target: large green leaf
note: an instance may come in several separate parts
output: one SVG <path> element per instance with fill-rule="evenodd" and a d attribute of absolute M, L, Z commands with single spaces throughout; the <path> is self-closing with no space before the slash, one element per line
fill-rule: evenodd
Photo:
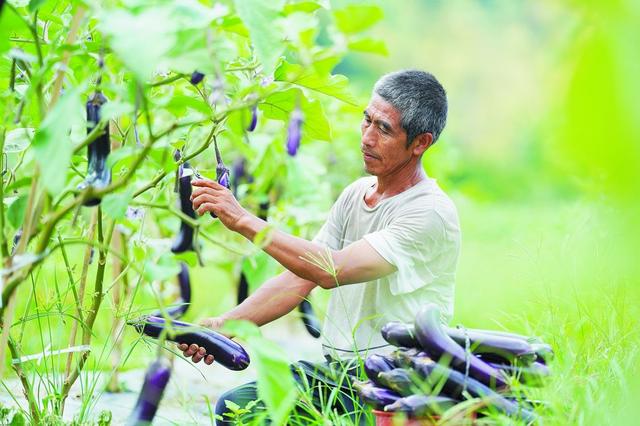
<path fill-rule="evenodd" d="M 27 27 L 23 24 L 18 15 L 15 14 L 13 10 L 7 7 L 4 7 L 0 16 L 0 55 L 9 50 L 10 46 L 9 39 L 10 35 L 16 35 L 17 32 L 27 32 Z"/>
<path fill-rule="evenodd" d="M 18 229 L 22 226 L 24 219 L 25 212 L 28 200 L 28 195 L 20 195 L 9 207 L 7 213 L 7 217 L 8 221 L 14 229 Z"/>
<path fill-rule="evenodd" d="M 101 205 L 105 214 L 115 220 L 118 220 L 124 218 L 127 210 L 127 208 L 133 197 L 133 188 L 122 192 L 107 194 L 102 200 Z"/>
<path fill-rule="evenodd" d="M 348 92 L 348 78 L 339 74 L 333 75 L 329 74 L 323 75 L 319 75 L 314 69 L 310 68 L 305 69 L 301 65 L 293 64 L 283 61 L 274 74 L 274 79 L 278 81 L 285 81 L 335 98 L 354 106 L 358 106 L 358 101 Z"/>
<path fill-rule="evenodd" d="M 80 97 L 80 88 L 71 88 L 66 91 L 48 114 L 36 132 L 32 145 L 34 147 L 36 159 L 40 167 L 44 186 L 51 194 L 58 195 L 65 185 L 66 173 L 69 167 L 73 148 L 70 137 L 70 131 L 72 124 L 81 123 L 83 107 Z"/>
<path fill-rule="evenodd" d="M 302 128 L 303 139 L 313 139 L 331 141 L 331 135 L 329 123 L 321 105 L 318 100 L 310 100 L 306 98 L 301 90 L 292 88 L 285 91 L 276 93 L 268 97 L 264 102 L 260 104 L 260 109 L 264 112 L 264 116 L 268 118 L 280 120 L 288 122 L 291 113 L 299 102 L 304 116 Z"/>
<path fill-rule="evenodd" d="M 339 30 L 346 34 L 351 34 L 360 32 L 370 27 L 382 19 L 384 15 L 382 10 L 380 7 L 372 5 L 359 5 L 353 4 L 344 8 L 334 11 L 334 16 Z"/>
<path fill-rule="evenodd" d="M 298 392 L 286 353 L 272 341 L 262 337 L 258 327 L 246 321 L 226 321 L 224 329 L 247 342 L 248 347 L 251 357 L 251 363 L 256 367 L 257 375 L 258 397 L 263 400 L 267 407 L 270 419 L 274 425 L 284 425 L 289 413 L 296 403 Z"/>
<path fill-rule="evenodd" d="M 249 31 L 252 43 L 258 58 L 263 65 L 265 74 L 270 74 L 275 67 L 280 56 L 284 49 L 281 35 L 276 26 L 276 22 L 279 17 L 279 12 L 282 8 L 283 4 L 282 0 L 272 0 L 268 1 L 258 0 L 234 0 L 235 7 L 238 14 Z"/>
<path fill-rule="evenodd" d="M 348 45 L 349 49 L 361 52 L 379 54 L 385 56 L 389 55 L 385 43 L 383 40 L 366 37 L 363 38 L 360 38 L 349 41 Z"/>

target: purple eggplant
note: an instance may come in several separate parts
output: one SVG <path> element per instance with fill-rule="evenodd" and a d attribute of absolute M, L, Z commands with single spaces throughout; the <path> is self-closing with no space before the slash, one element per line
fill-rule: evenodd
<path fill-rule="evenodd" d="M 460 346 L 465 348 L 468 343 L 469 348 L 473 354 L 478 355 L 490 354 L 503 359 L 511 363 L 529 364 L 537 358 L 534 348 L 524 340 L 507 336 L 489 333 L 485 333 L 474 330 L 466 330 L 458 328 L 445 328 L 445 333 Z"/>
<path fill-rule="evenodd" d="M 195 344 L 206 349 L 206 354 L 213 355 L 216 361 L 231 370 L 243 370 L 249 365 L 250 361 L 249 356 L 242 346 L 223 335 L 212 330 L 208 329 L 184 322 L 173 320 L 171 322 L 172 332 L 167 333 L 167 339 L 174 342 L 188 345 Z M 158 317 L 143 317 L 142 319 L 130 323 L 140 332 L 146 335 L 154 338 L 158 338 L 164 330 L 167 322 L 164 318 Z"/>
<path fill-rule="evenodd" d="M 412 378 L 412 373 L 410 370 L 401 368 L 395 368 L 390 370 L 381 372 L 378 374 L 376 383 L 380 386 L 386 387 L 403 396 L 407 396 L 412 394 L 418 389 L 415 384 L 414 380 Z"/>
<path fill-rule="evenodd" d="M 249 285 L 246 276 L 243 271 L 241 272 L 239 280 L 237 296 L 237 303 L 238 305 L 242 303 L 248 296 L 249 292 Z"/>
<path fill-rule="evenodd" d="M 412 363 L 412 368 L 422 381 L 422 385 L 423 391 L 426 387 L 432 392 L 459 400 L 464 399 L 464 392 L 475 398 L 484 398 L 490 401 L 490 405 L 506 415 L 518 417 L 528 422 L 535 420 L 535 415 L 528 411 L 519 408 L 518 405 L 508 400 L 487 386 L 471 377 L 467 377 L 462 373 L 439 364 L 427 357 L 414 357 Z"/>
<path fill-rule="evenodd" d="M 107 186 L 111 183 L 111 171 L 107 164 L 107 158 L 110 152 L 110 145 L 109 126 L 108 122 L 103 133 L 87 146 L 88 168 L 86 178 L 77 188 L 79 190 L 84 190 L 90 187 L 97 189 L 101 189 Z M 87 124 L 87 133 L 91 133 L 101 120 L 101 108 L 107 102 L 107 98 L 99 91 L 96 91 L 86 104 Z M 84 202 L 84 206 L 94 206 L 100 204 L 100 199 L 96 198 L 92 198 Z"/>
<path fill-rule="evenodd" d="M 291 156 L 295 156 L 300 145 L 301 137 L 301 129 L 303 121 L 303 115 L 301 110 L 298 105 L 291 114 L 289 123 L 288 127 L 287 140 L 286 146 L 288 154 Z"/>
<path fill-rule="evenodd" d="M 390 357 L 392 361 L 396 366 L 404 368 L 410 368 L 413 357 L 428 357 L 426 353 L 420 349 L 414 348 L 399 348 L 399 349 L 391 353 Z"/>
<path fill-rule="evenodd" d="M 429 304 L 420 310 L 415 319 L 415 331 L 417 339 L 421 346 L 429 356 L 435 360 L 441 360 L 450 362 L 453 368 L 464 372 L 468 367 L 469 375 L 487 386 L 494 387 L 501 389 L 507 387 L 507 384 L 500 373 L 489 365 L 472 354 L 468 353 L 452 339 L 446 333 L 441 323 L 440 309 L 434 304 Z"/>
<path fill-rule="evenodd" d="M 12 246 L 11 255 L 15 254 L 15 251 L 22 237 L 23 233 L 23 229 L 24 228 L 20 227 L 15 234 L 12 240 Z"/>
<path fill-rule="evenodd" d="M 389 343 L 395 346 L 411 348 L 412 347 L 420 347 L 416 339 L 413 325 L 395 321 L 394 322 L 390 322 L 384 325 L 381 330 L 382 337 Z"/>
<path fill-rule="evenodd" d="M 180 293 L 180 298 L 173 306 L 166 310 L 166 317 L 176 319 L 182 317 L 190 306 L 191 298 L 191 289 L 189 272 L 187 264 L 181 261 L 180 266 L 181 269 L 177 277 Z M 162 311 L 158 310 L 151 313 L 150 316 L 162 317 L 163 315 Z"/>
<path fill-rule="evenodd" d="M 320 322 L 315 314 L 312 306 L 308 300 L 304 299 L 298 306 L 299 312 L 300 310 L 302 320 L 306 329 L 310 335 L 316 338 L 319 338 L 321 334 L 321 329 Z"/>
<path fill-rule="evenodd" d="M 230 190 L 230 182 L 229 169 L 225 166 L 218 148 L 217 141 L 214 136 L 214 144 L 216 159 L 216 181 L 221 185 Z M 210 214 L 212 218 L 218 218 L 212 211 Z"/>
<path fill-rule="evenodd" d="M 194 71 L 191 75 L 190 79 L 190 83 L 194 85 L 198 85 L 204 78 L 205 76 L 204 74 L 197 71 Z"/>
<path fill-rule="evenodd" d="M 254 131 L 257 125 L 258 115 L 257 105 L 254 105 L 251 109 L 251 120 L 246 130 L 250 132 Z"/>
<path fill-rule="evenodd" d="M 402 397 L 396 393 L 386 388 L 376 387 L 372 382 L 354 382 L 354 386 L 358 392 L 363 401 L 374 408 L 381 410 L 386 406 L 393 403 Z"/>
<path fill-rule="evenodd" d="M 418 419 L 441 415 L 459 402 L 455 400 L 444 396 L 425 395 L 415 394 L 397 400 L 393 403 L 385 406 L 384 411 L 405 413 L 409 417 Z"/>
<path fill-rule="evenodd" d="M 507 375 L 512 377 L 524 384 L 531 386 L 543 386 L 550 374 L 550 370 L 544 363 L 538 362 L 534 362 L 526 366 L 519 366 L 488 363 L 495 369 L 503 372 Z"/>
<path fill-rule="evenodd" d="M 128 426 L 150 425 L 155 415 L 164 392 L 165 388 L 169 381 L 171 373 L 171 365 L 167 359 L 159 358 L 150 365 L 146 372 L 144 382 L 135 406 L 127 422 Z"/>
<path fill-rule="evenodd" d="M 553 360 L 554 356 L 555 356 L 552 348 L 549 344 L 543 343 L 535 343 L 531 345 L 533 350 L 536 354 L 537 358 L 536 360 L 545 364 Z"/>
<path fill-rule="evenodd" d="M 193 209 L 193 205 L 190 199 L 192 192 L 191 180 L 193 172 L 188 162 L 186 162 L 180 166 L 178 180 L 179 206 L 182 213 L 191 218 L 195 219 L 196 215 Z M 182 253 L 190 250 L 194 250 L 194 230 L 192 225 L 185 221 L 181 221 L 180 229 L 172 245 L 171 250 L 174 253 Z"/>
<path fill-rule="evenodd" d="M 376 354 L 372 354 L 367 357 L 364 362 L 364 369 L 367 376 L 370 380 L 379 385 L 378 378 L 379 373 L 389 371 L 396 368 L 396 366 L 391 358 L 382 355 Z"/>

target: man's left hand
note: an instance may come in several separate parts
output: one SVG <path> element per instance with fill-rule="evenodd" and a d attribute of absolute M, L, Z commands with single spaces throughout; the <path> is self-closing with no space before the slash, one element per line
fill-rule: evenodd
<path fill-rule="evenodd" d="M 227 228 L 233 231 L 237 231 L 241 219 L 249 214 L 237 201 L 230 190 L 216 182 L 209 179 L 197 179 L 192 181 L 192 186 L 194 186 L 191 197 L 194 211 L 201 216 L 207 212 L 214 213 Z"/>

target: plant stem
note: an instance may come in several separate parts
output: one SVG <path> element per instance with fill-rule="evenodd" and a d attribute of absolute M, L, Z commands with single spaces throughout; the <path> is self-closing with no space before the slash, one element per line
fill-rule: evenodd
<path fill-rule="evenodd" d="M 19 378 L 23 388 L 23 393 L 28 402 L 31 416 L 33 424 L 39 424 L 40 416 L 38 403 L 35 397 L 30 383 L 20 363 L 13 364 L 13 368 Z M 20 354 L 13 339 L 9 339 L 7 343 L 12 357 L 14 359 L 20 359 Z"/>

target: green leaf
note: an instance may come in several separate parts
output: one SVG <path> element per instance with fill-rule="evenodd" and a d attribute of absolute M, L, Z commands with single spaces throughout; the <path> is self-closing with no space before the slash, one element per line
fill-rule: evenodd
<path fill-rule="evenodd" d="M 134 106 L 130 103 L 119 100 L 115 100 L 106 103 L 101 109 L 101 120 L 112 120 L 122 116 L 130 114 L 134 111 Z"/>
<path fill-rule="evenodd" d="M 265 74 L 269 75 L 275 67 L 280 56 L 284 49 L 284 45 L 281 39 L 280 32 L 276 30 L 275 23 L 279 16 L 279 12 L 282 8 L 282 1 L 246 0 L 234 0 L 236 11 L 249 31 L 251 40 L 257 56 L 263 66 Z"/>
<path fill-rule="evenodd" d="M 9 50 L 11 46 L 9 37 L 18 33 L 27 32 L 27 27 L 22 22 L 18 15 L 11 9 L 7 7 L 3 7 L 0 16 L 0 55 L 4 54 L 5 52 Z"/>
<path fill-rule="evenodd" d="M 7 217 L 8 221 L 14 229 L 19 229 L 22 225 L 24 220 L 25 212 L 28 200 L 28 195 L 20 195 L 9 207 L 7 213 Z"/>
<path fill-rule="evenodd" d="M 261 250 L 251 257 L 243 259 L 242 266 L 242 271 L 247 279 L 249 285 L 250 293 L 260 287 L 264 282 L 273 277 L 280 271 L 280 266 L 274 259 Z"/>
<path fill-rule="evenodd" d="M 150 78 L 165 56 L 175 43 L 175 36 L 172 31 L 173 27 L 170 14 L 164 9 L 158 9 L 143 10 L 140 14 L 136 15 L 122 9 L 112 10 L 104 13 L 99 26 L 104 35 L 110 39 L 109 46 L 131 71 L 142 81 L 146 81 Z"/>
<path fill-rule="evenodd" d="M 298 391 L 289 365 L 289 361 L 284 351 L 273 342 L 261 336 L 258 326 L 246 321 L 229 321 L 225 323 L 224 330 L 230 332 L 246 342 L 251 358 L 251 363 L 257 368 L 257 376 L 258 396 L 265 402 L 273 424 L 278 425 L 284 424 L 290 411 L 295 405 L 298 395 Z"/>
<path fill-rule="evenodd" d="M 117 193 L 111 193 L 104 196 L 101 202 L 101 208 L 105 214 L 115 220 L 124 219 L 128 206 L 133 198 L 133 190 L 130 189 L 126 191 Z"/>
<path fill-rule="evenodd" d="M 384 56 L 388 56 L 388 51 L 385 43 L 383 40 L 366 37 L 365 38 L 361 38 L 354 40 L 348 42 L 348 48 L 354 51 L 369 53 L 379 54 Z"/>
<path fill-rule="evenodd" d="M 353 34 L 364 30 L 370 27 L 382 19 L 384 15 L 382 10 L 380 7 L 372 5 L 358 5 L 354 4 L 333 12 L 339 30 L 346 34 Z"/>
<path fill-rule="evenodd" d="M 30 0 L 28 7 L 29 12 L 32 13 L 38 10 L 46 1 L 47 0 Z"/>
<path fill-rule="evenodd" d="M 301 65 L 293 64 L 283 61 L 274 74 L 275 81 L 285 81 L 323 94 L 340 100 L 354 106 L 358 106 L 358 102 L 349 92 L 347 88 L 348 84 L 348 78 L 340 74 L 332 75 L 319 75 L 313 68 L 304 69 Z"/>
<path fill-rule="evenodd" d="M 81 122 L 83 107 L 80 97 L 80 88 L 73 88 L 66 91 L 47 115 L 37 130 L 32 144 L 35 151 L 35 157 L 41 169 L 43 185 L 53 195 L 59 194 L 65 185 L 66 171 L 69 167 L 73 148 L 70 138 L 70 131 L 72 124 Z"/>
<path fill-rule="evenodd" d="M 165 253 L 156 261 L 146 261 L 143 273 L 146 280 L 151 281 L 164 281 L 175 277 L 180 271 L 180 267 L 176 259 L 169 253 Z"/>
<path fill-rule="evenodd" d="M 300 89 L 290 89 L 285 91 L 276 93 L 268 97 L 259 107 L 263 112 L 266 118 L 281 120 L 287 122 L 291 113 L 299 102 L 304 115 L 302 129 L 303 139 L 313 139 L 331 141 L 331 134 L 328 120 L 319 101 L 315 100 L 308 100 L 304 95 Z"/>
<path fill-rule="evenodd" d="M 311 13 L 322 7 L 321 5 L 314 1 L 302 1 L 295 3 L 290 3 L 285 5 L 283 11 L 286 14 L 290 14 L 296 12 L 300 12 Z"/>

